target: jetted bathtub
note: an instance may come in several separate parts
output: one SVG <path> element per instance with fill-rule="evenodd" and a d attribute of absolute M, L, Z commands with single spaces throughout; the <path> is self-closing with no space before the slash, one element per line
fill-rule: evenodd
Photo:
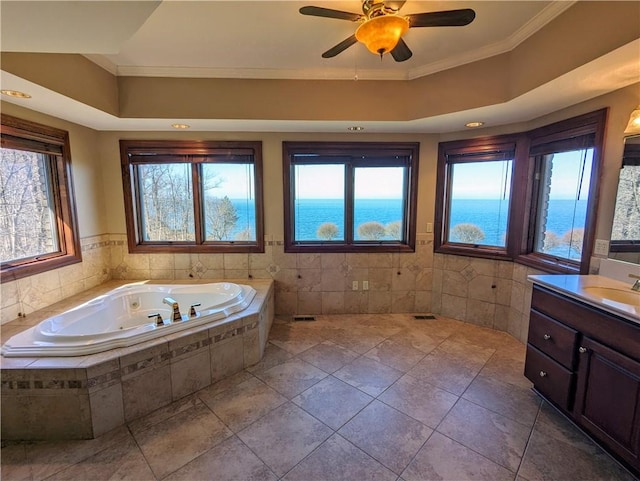
<path fill-rule="evenodd" d="M 10 338 L 2 347 L 2 355 L 6 357 L 76 356 L 93 354 L 120 347 L 124 347 L 225 318 L 248 307 L 257 292 L 250 286 L 224 282 L 192 285 L 170 284 L 150 284 L 140 282 L 121 286 L 72 309 L 42 321 L 37 325 Z M 173 320 L 173 311 L 171 306 L 163 302 L 166 297 L 178 302 L 181 320 Z M 162 317 L 162 323 L 158 322 L 157 313 Z M 190 313 L 192 305 L 195 312 Z"/>

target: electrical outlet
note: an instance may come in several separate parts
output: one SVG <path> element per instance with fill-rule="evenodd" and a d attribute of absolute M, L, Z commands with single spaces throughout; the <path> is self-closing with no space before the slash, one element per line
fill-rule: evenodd
<path fill-rule="evenodd" d="M 362 288 L 364 291 L 369 290 L 369 282 L 366 280 L 365 279 L 362 283 Z"/>
<path fill-rule="evenodd" d="M 601 239 L 596 239 L 594 245 L 594 255 L 606 257 L 608 255 L 609 249 L 609 241 Z"/>
<path fill-rule="evenodd" d="M 428 222 L 426 226 L 426 232 L 428 233 L 432 233 L 433 231 L 433 227 L 432 223 Z"/>
<path fill-rule="evenodd" d="M 352 289 L 353 291 L 357 291 L 358 289 L 358 281 L 352 281 Z"/>

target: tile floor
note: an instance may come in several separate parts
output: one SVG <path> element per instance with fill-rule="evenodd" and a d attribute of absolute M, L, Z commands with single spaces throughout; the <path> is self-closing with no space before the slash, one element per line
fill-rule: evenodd
<path fill-rule="evenodd" d="M 257 365 L 92 441 L 9 443 L 1 449 L 2 479 L 7 480 L 230 480 L 350 480 L 424 481 L 429 480 L 560 480 L 630 480 L 634 479 L 530 390 L 530 384 L 523 376 L 524 346 L 509 335 L 449 319 L 415 320 L 409 315 L 354 315 L 350 316 L 319 316 L 315 322 L 292 322 L 276 319 L 264 359 Z"/>

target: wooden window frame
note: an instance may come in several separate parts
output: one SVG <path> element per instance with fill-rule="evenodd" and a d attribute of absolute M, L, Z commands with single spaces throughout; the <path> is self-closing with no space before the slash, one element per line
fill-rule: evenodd
<path fill-rule="evenodd" d="M 552 273 L 577 274 L 588 274 L 595 233 L 596 218 L 605 131 L 608 109 L 605 108 L 522 133 L 440 143 L 439 147 L 436 192 L 435 235 L 434 250 L 439 253 L 508 260 Z M 469 245 L 454 245 L 445 242 L 450 186 L 451 181 L 448 177 L 448 157 L 455 154 L 472 155 L 490 151 L 515 141 L 515 153 L 512 174 L 512 182 L 506 248 L 497 250 Z M 582 254 L 580 262 L 534 252 L 533 249 L 538 190 L 536 182 L 536 166 L 541 155 L 552 146 L 567 148 L 580 144 L 587 135 L 592 141 L 594 150 L 586 214 Z"/>
<path fill-rule="evenodd" d="M 336 253 L 415 252 L 418 172 L 419 158 L 419 143 L 399 142 L 283 142 L 284 225 L 285 223 L 284 244 L 285 252 L 296 253 L 307 253 L 330 252 Z M 323 164 L 317 159 L 305 162 L 295 161 L 295 155 L 310 154 L 328 158 L 327 163 L 345 164 L 347 171 L 345 182 L 345 238 L 344 242 L 334 241 L 294 241 L 295 220 L 294 216 L 295 188 L 293 173 L 294 166 L 304 164 Z M 354 241 L 347 233 L 353 231 L 354 176 L 347 173 L 358 167 L 367 167 L 381 165 L 392 167 L 401 166 L 406 167 L 404 189 L 403 222 L 404 228 L 402 241 Z M 402 163 L 390 161 L 397 156 L 403 157 Z"/>
<path fill-rule="evenodd" d="M 120 148 L 128 247 L 130 253 L 264 253 L 264 225 L 262 179 L 262 143 L 258 141 L 198 141 L 148 140 L 120 140 Z M 256 241 L 207 241 L 204 237 L 204 224 L 199 165 L 206 163 L 230 163 L 224 160 L 239 156 L 251 156 L 254 173 L 255 217 Z M 162 163 L 185 163 L 191 165 L 193 196 L 195 241 L 142 241 L 139 197 L 135 166 L 145 163 L 155 164 Z"/>
<path fill-rule="evenodd" d="M 525 144 L 524 139 L 521 135 L 506 135 L 492 137 L 439 143 L 437 172 L 436 197 L 435 228 L 434 244 L 435 252 L 503 260 L 513 258 L 512 246 L 514 241 L 511 235 L 511 227 L 516 221 L 513 206 L 514 198 L 516 157 L 520 155 Z M 452 165 L 456 163 L 507 160 L 506 157 L 512 157 L 512 170 L 510 190 L 510 206 L 507 224 L 507 237 L 505 247 L 466 244 L 447 241 L 450 212 L 450 191 L 452 187 L 453 178 L 450 173 Z"/>
<path fill-rule="evenodd" d="M 0 281 L 5 282 L 45 272 L 82 261 L 80 238 L 78 232 L 77 218 L 72 175 L 69 135 L 67 131 L 2 114 L 1 119 L 2 129 L 1 136 L 2 147 L 37 152 L 47 155 L 51 176 L 51 188 L 55 210 L 56 232 L 59 250 L 56 252 L 3 263 L 0 267 Z"/>

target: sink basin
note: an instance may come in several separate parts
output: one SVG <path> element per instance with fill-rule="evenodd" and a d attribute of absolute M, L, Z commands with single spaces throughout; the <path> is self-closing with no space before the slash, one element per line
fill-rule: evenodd
<path fill-rule="evenodd" d="M 609 300 L 634 306 L 640 306 L 640 292 L 630 290 L 623 290 L 615 288 L 595 286 L 591 286 L 582 288 L 584 292 L 590 295 Z"/>

